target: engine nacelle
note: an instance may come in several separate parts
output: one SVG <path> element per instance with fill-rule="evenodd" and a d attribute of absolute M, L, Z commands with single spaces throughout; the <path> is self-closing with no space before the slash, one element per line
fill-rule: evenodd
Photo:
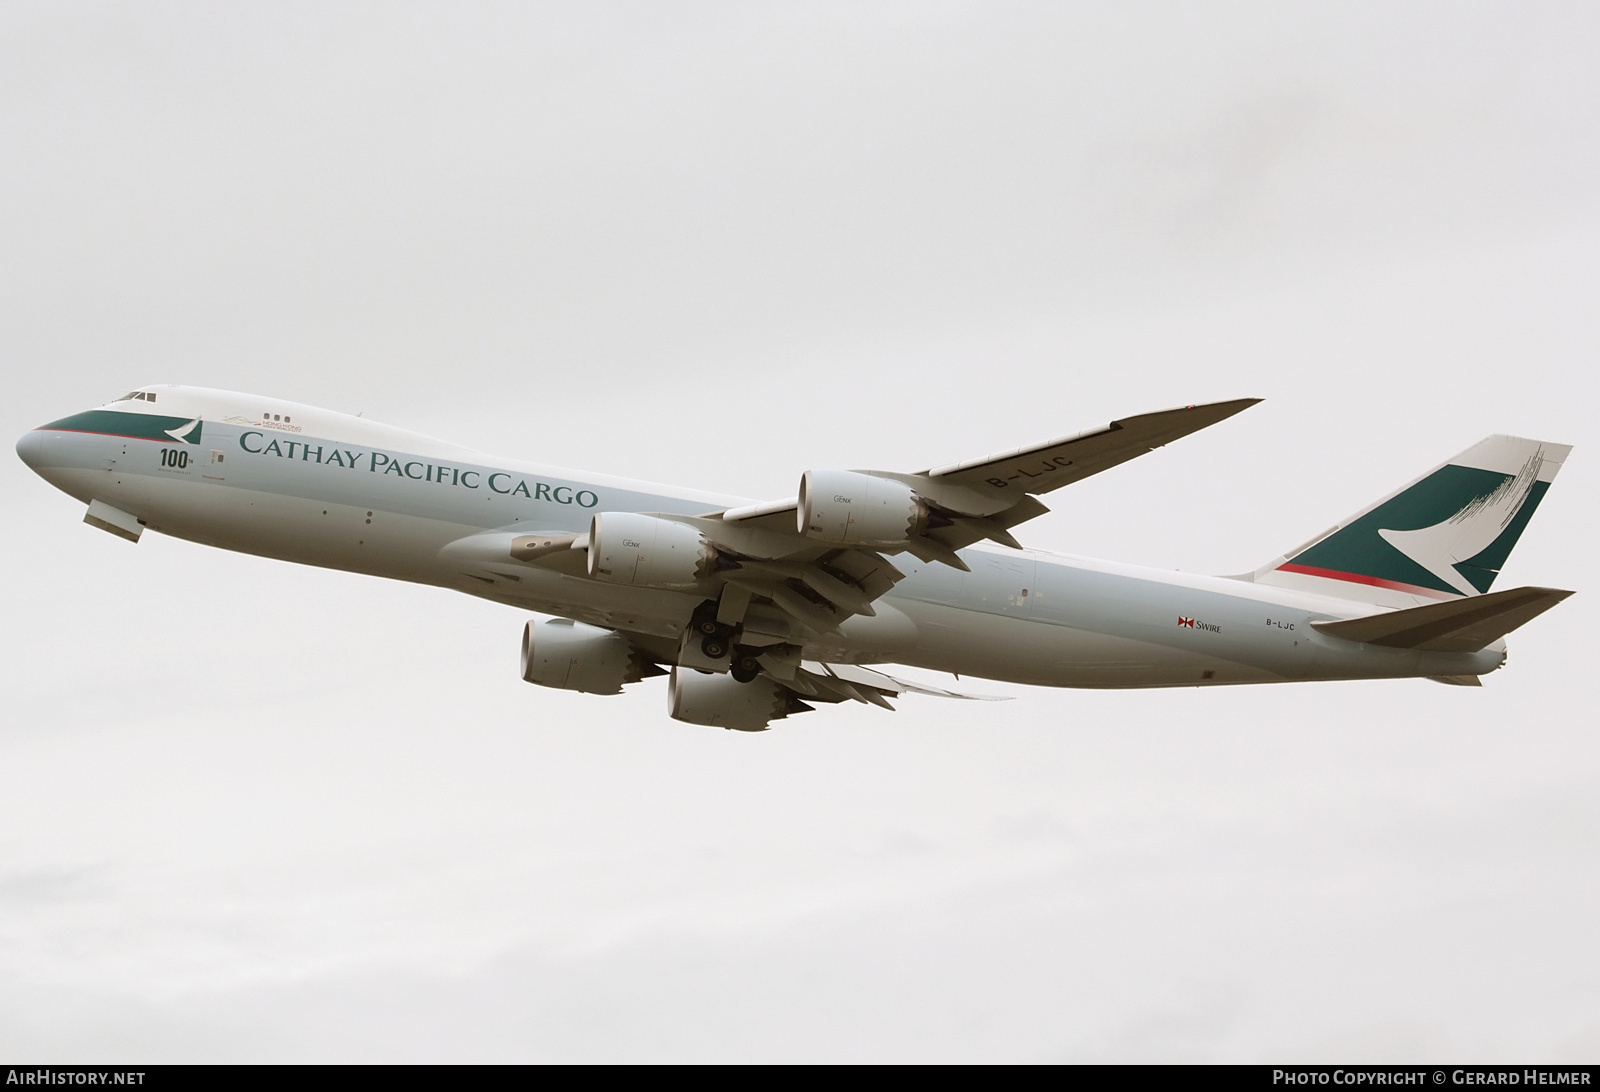
<path fill-rule="evenodd" d="M 647 674 L 661 674 L 660 669 L 644 660 L 627 640 L 616 632 L 563 619 L 529 621 L 522 638 L 521 669 L 523 680 L 539 685 L 594 694 L 620 694 L 624 684 L 638 681 Z"/>
<path fill-rule="evenodd" d="M 623 512 L 603 512 L 593 516 L 590 530 L 587 565 L 588 573 L 593 578 L 621 585 L 674 590 L 694 588 L 714 571 L 717 551 L 696 529 L 684 524 L 647 515 Z"/>
<path fill-rule="evenodd" d="M 684 722 L 751 732 L 765 730 L 771 721 L 785 718 L 792 713 L 811 710 L 789 691 L 764 675 L 744 684 L 726 674 L 707 674 L 681 667 L 673 667 L 668 693 L 669 717 Z"/>
<path fill-rule="evenodd" d="M 930 510 L 911 488 L 899 481 L 848 471 L 812 471 L 803 474 L 798 495 L 798 532 L 805 537 L 837 544 L 876 547 L 903 546 L 926 527 Z"/>

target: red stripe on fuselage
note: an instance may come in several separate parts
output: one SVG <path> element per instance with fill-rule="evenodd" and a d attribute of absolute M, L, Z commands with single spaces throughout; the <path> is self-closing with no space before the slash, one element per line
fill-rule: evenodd
<path fill-rule="evenodd" d="M 1286 563 L 1278 567 L 1278 571 L 1283 571 L 1361 584 L 1399 591 L 1404 593 L 1437 599 L 1446 599 L 1457 598 L 1455 594 L 1361 574 L 1356 574 L 1291 563 Z"/>
<path fill-rule="evenodd" d="M 118 438 L 148 440 L 154 442 L 184 443 L 186 441 L 180 441 L 169 438 L 165 439 L 158 439 L 153 437 L 116 433 L 108 433 L 91 430 L 71 429 L 49 429 L 41 428 L 34 431 L 57 431 L 77 434 L 106 436 L 114 438 Z"/>

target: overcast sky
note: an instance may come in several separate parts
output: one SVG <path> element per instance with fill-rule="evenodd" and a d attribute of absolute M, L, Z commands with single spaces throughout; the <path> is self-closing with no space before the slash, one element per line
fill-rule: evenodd
<path fill-rule="evenodd" d="M 136 547 L 81 524 L 81 507 L 10 459 L 1 465 L 5 712 L 0 728 L 0 1055 L 31 1060 L 845 1060 L 1594 1061 L 1600 1054 L 1600 741 L 1592 705 L 1600 252 L 1600 9 L 1591 4 L 336 4 L 0 4 L 0 420 L 6 437 L 152 382 L 253 391 L 353 412 L 513 456 L 763 498 L 789 495 L 807 467 L 919 469 L 1186 402 L 1254 396 L 1265 403 L 1205 433 L 1050 497 L 1054 512 L 1023 529 L 1027 545 L 1208 573 L 1249 570 L 1493 431 L 1578 445 L 1501 579 L 1582 593 L 1512 637 L 1510 665 L 1475 691 L 1410 681 L 1115 693 L 983 686 L 1015 701 L 824 709 L 754 737 L 670 721 L 660 679 L 602 699 L 526 686 L 515 671 L 522 614 L 444 591 L 290 566 L 148 535 Z"/>

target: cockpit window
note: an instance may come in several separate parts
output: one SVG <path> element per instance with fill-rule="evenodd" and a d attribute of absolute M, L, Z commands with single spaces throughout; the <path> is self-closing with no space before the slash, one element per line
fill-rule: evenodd
<path fill-rule="evenodd" d="M 156 402 L 156 395 L 153 393 L 138 391 L 132 391 L 118 399 L 116 401 L 142 400 L 152 402 Z"/>

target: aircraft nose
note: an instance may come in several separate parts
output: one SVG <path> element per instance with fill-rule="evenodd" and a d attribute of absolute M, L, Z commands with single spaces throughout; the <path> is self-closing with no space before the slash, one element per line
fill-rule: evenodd
<path fill-rule="evenodd" d="M 16 444 L 16 450 L 20 459 L 33 470 L 38 471 L 43 457 L 43 434 L 36 429 L 23 435 Z"/>

